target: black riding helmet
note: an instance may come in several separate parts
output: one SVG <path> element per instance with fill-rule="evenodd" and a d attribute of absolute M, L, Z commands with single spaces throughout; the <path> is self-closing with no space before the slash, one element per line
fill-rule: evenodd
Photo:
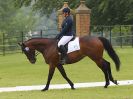
<path fill-rule="evenodd" d="M 64 13 L 68 13 L 66 12 L 70 13 L 70 9 L 68 7 L 66 8 L 65 8 L 61 11 Z"/>

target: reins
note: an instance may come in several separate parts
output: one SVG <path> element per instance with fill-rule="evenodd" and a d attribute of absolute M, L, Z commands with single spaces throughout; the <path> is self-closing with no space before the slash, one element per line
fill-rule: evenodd
<path fill-rule="evenodd" d="M 38 51 L 35 53 L 35 57 L 37 57 L 40 53 Z"/>

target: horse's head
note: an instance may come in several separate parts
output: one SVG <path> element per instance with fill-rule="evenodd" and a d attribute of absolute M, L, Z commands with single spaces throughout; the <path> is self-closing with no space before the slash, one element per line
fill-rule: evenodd
<path fill-rule="evenodd" d="M 36 56 L 35 49 L 31 46 L 27 46 L 23 43 L 18 43 L 21 47 L 22 50 L 27 57 L 30 62 L 30 63 L 34 64 L 36 61 Z"/>

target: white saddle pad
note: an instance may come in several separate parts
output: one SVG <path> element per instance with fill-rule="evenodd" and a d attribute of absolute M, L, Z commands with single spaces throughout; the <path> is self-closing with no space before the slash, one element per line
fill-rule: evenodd
<path fill-rule="evenodd" d="M 79 39 L 79 37 L 76 37 L 75 40 L 69 42 L 68 45 L 68 49 L 67 53 L 70 53 L 74 51 L 80 50 Z"/>

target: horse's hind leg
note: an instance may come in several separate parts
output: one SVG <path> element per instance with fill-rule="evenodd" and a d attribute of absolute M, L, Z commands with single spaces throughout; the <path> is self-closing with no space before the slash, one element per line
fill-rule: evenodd
<path fill-rule="evenodd" d="M 44 89 L 41 90 L 44 91 L 45 91 L 49 89 L 50 82 L 53 76 L 55 69 L 56 68 L 52 66 L 52 65 L 50 65 L 49 70 L 48 79 L 46 85 Z"/>
<path fill-rule="evenodd" d="M 103 71 L 105 78 L 106 83 L 105 84 L 104 88 L 107 88 L 110 83 L 109 80 L 108 67 L 103 59 L 100 59 L 95 61 L 99 68 Z"/>
<path fill-rule="evenodd" d="M 65 78 L 70 85 L 71 87 L 71 89 L 75 89 L 74 86 L 73 82 L 68 78 L 64 69 L 62 65 L 60 63 L 57 67 L 60 72 L 64 78 L 64 80 Z"/>
<path fill-rule="evenodd" d="M 110 64 L 108 61 L 104 60 L 104 62 L 105 62 L 108 69 L 108 73 L 110 81 L 111 81 L 115 84 L 118 85 L 117 80 L 114 80 L 113 76 L 112 75 Z"/>

